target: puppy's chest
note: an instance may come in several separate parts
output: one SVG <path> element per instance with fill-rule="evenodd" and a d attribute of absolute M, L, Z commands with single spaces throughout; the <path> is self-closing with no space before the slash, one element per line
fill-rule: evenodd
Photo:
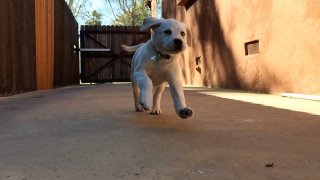
<path fill-rule="evenodd" d="M 172 65 L 171 64 L 171 63 L 154 62 L 150 62 L 148 63 L 147 64 L 146 69 L 145 69 L 148 75 L 152 81 L 161 83 L 162 82 L 166 80 L 166 75 L 170 69 Z"/>

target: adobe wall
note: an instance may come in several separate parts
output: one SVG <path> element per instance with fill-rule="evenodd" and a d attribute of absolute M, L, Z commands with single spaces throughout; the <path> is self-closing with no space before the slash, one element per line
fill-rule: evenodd
<path fill-rule="evenodd" d="M 197 1 L 187 10 L 182 6 L 176 6 L 179 0 L 163 1 L 163 13 L 164 17 L 174 17 L 188 24 L 193 34 L 193 44 L 189 52 L 183 53 L 184 61 L 180 62 L 185 68 L 184 73 L 186 83 L 237 89 L 242 89 L 260 92 L 292 92 L 299 93 L 316 94 L 320 95 L 320 33 L 320 0 L 283 0 L 279 1 L 275 0 L 215 0 Z M 246 55 L 245 42 L 259 40 L 259 53 L 255 54 Z M 200 63 L 196 64 L 196 57 L 200 57 Z M 251 45 L 246 49 L 250 51 Z"/>

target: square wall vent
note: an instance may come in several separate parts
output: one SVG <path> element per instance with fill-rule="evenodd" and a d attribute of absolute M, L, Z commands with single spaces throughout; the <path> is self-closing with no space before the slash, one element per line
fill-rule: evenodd
<path fill-rule="evenodd" d="M 248 56 L 246 55 L 258 54 L 259 52 L 259 40 L 255 40 L 253 41 L 247 42 L 244 44 L 245 50 L 245 55 Z"/>

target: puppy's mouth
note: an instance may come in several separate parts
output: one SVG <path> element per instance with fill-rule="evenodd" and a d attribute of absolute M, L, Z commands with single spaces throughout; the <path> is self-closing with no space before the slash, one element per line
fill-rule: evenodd
<path fill-rule="evenodd" d="M 182 40 L 180 39 L 175 39 L 171 42 L 170 46 L 169 46 L 166 48 L 164 48 L 167 54 L 176 54 L 181 53 L 184 49 L 184 44 Z"/>
<path fill-rule="evenodd" d="M 173 51 L 178 52 L 179 52 L 183 50 L 183 46 L 181 44 L 180 46 L 176 46 Z"/>
<path fill-rule="evenodd" d="M 175 47 L 174 49 L 168 50 L 166 51 L 170 54 L 177 54 L 183 51 L 183 47 Z"/>
<path fill-rule="evenodd" d="M 176 55 L 180 53 L 183 51 L 184 51 L 184 46 L 182 45 L 176 45 L 170 48 L 166 47 L 168 48 L 158 48 L 160 49 L 156 51 L 163 53 L 161 54 Z"/>
<path fill-rule="evenodd" d="M 173 41 L 174 47 L 173 52 L 181 52 L 183 49 L 183 41 L 180 39 L 174 39 Z"/>
<path fill-rule="evenodd" d="M 174 47 L 170 49 L 167 49 L 166 51 L 171 54 L 176 54 L 182 52 L 184 49 L 182 44 L 180 45 L 174 45 Z"/>

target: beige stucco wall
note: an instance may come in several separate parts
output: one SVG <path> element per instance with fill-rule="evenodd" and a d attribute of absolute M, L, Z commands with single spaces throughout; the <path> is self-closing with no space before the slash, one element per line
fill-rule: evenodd
<path fill-rule="evenodd" d="M 198 0 L 191 8 L 186 11 L 184 7 L 176 6 L 177 1 L 174 0 L 170 1 L 164 1 L 163 8 L 164 17 L 174 17 L 188 24 L 192 31 L 193 35 L 193 45 L 188 52 L 184 53 L 181 63 L 184 67 L 185 80 L 187 84 L 193 84 L 215 86 L 227 88 L 242 89 L 261 92 L 289 92 L 313 94 L 320 94 L 320 0 L 211 0 L 206 1 Z M 253 40 L 259 40 L 259 47 L 260 53 L 246 56 L 244 44 Z M 201 56 L 200 65 L 196 71 L 195 58 Z"/>

